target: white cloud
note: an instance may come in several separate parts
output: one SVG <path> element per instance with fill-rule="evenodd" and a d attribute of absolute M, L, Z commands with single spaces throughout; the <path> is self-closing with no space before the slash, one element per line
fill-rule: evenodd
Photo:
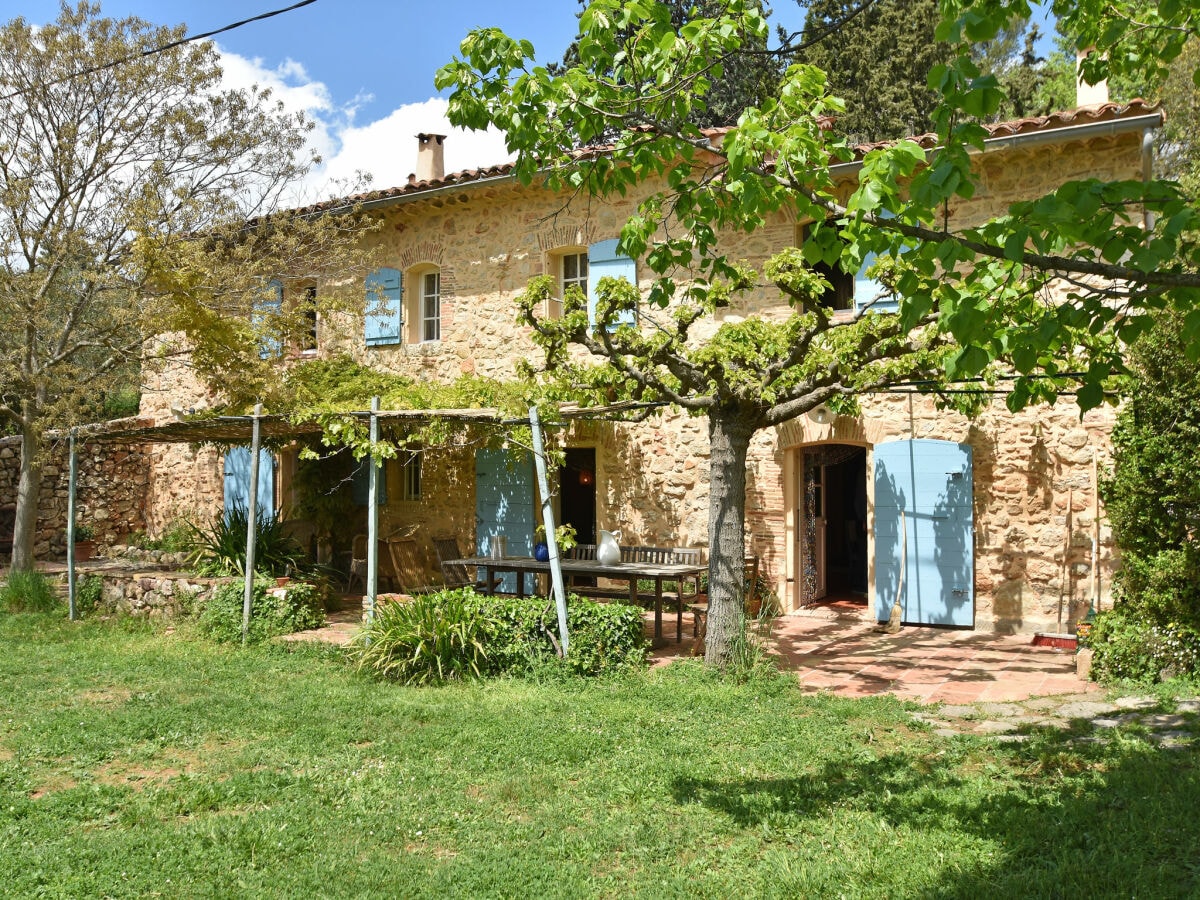
<path fill-rule="evenodd" d="M 503 135 L 493 127 L 485 132 L 474 132 L 452 127 L 447 118 L 448 101 L 436 97 L 420 103 L 406 104 L 382 119 L 360 127 L 348 127 L 339 132 L 340 148 L 322 167 L 322 181 L 351 178 L 358 170 L 371 174 L 373 188 L 385 188 L 403 185 L 416 166 L 417 133 L 447 134 L 444 146 L 445 172 L 449 173 L 506 162 L 512 158 L 505 146 Z"/>
<path fill-rule="evenodd" d="M 416 166 L 417 133 L 447 134 L 444 151 L 446 173 L 496 164 L 513 158 L 505 149 L 503 136 L 496 129 L 475 133 L 451 127 L 447 118 L 448 101 L 435 97 L 423 102 L 404 105 L 383 118 L 360 126 L 355 124 L 356 114 L 366 98 L 356 97 L 344 104 L 335 103 L 325 83 L 311 80 L 301 63 L 288 59 L 274 69 L 265 67 L 261 59 L 250 59 L 224 51 L 221 56 L 225 85 L 241 89 L 254 84 L 268 88 L 289 112 L 305 112 L 317 125 L 310 134 L 310 145 L 323 161 L 294 192 L 303 203 L 338 194 L 362 172 L 370 176 L 370 188 L 383 189 L 403 185 Z"/>

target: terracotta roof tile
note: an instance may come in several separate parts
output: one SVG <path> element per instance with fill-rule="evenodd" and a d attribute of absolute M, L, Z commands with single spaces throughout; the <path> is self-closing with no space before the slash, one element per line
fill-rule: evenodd
<path fill-rule="evenodd" d="M 1160 111 L 1160 107 L 1139 98 L 1123 103 L 1111 103 L 1057 112 L 1045 116 L 1031 117 L 985 125 L 991 137 L 1006 137 L 1058 129 L 1084 124 L 1125 119 Z M 373 203 L 511 175 L 516 164 L 508 162 L 450 173 L 439 179 L 417 181 L 411 175 L 407 185 L 365 192 L 348 197 L 326 201 L 307 207 L 305 211 L 319 211 L 361 203 Z M 611 151 L 613 144 L 590 145 L 575 152 L 578 157 Z M 871 150 L 887 146 L 891 141 L 858 144 L 854 148 L 857 159 Z M 718 144 L 731 127 L 703 129 L 703 135 Z M 937 145 L 937 134 L 927 133 L 910 138 L 924 147 L 931 148 Z M 831 117 L 821 117 L 819 124 L 822 130 L 830 130 L 835 123 Z"/>

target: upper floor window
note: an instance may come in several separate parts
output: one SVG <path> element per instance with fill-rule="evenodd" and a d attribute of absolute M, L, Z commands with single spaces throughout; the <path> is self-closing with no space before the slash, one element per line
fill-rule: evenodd
<path fill-rule="evenodd" d="M 427 272 L 420 276 L 421 313 L 420 320 L 421 333 L 420 338 L 422 342 L 439 341 L 441 337 L 440 272 Z"/>
<path fill-rule="evenodd" d="M 588 292 L 588 253 L 571 251 L 562 255 L 560 259 L 561 270 L 560 275 L 561 294 L 565 295 L 566 291 L 573 286 L 578 287 L 586 296 Z"/>
<path fill-rule="evenodd" d="M 282 345 L 278 337 L 283 298 L 283 283 L 276 278 L 267 283 L 265 293 L 254 300 L 253 304 L 252 321 L 256 329 L 260 329 L 259 346 L 259 356 L 264 359 L 279 355 Z"/>
<path fill-rule="evenodd" d="M 301 289 L 298 301 L 300 305 L 301 325 L 297 343 L 297 349 L 302 352 L 314 351 L 318 349 L 318 329 L 317 286 L 309 285 Z"/>
<path fill-rule="evenodd" d="M 400 344 L 403 321 L 403 290 L 401 274 L 397 269 L 385 267 L 377 270 L 366 277 L 365 284 L 366 301 L 364 319 L 364 339 L 367 346 Z"/>
<path fill-rule="evenodd" d="M 874 311 L 895 311 L 897 307 L 896 300 L 887 286 L 867 274 L 878 258 L 876 253 L 869 251 L 854 274 L 846 272 L 837 260 L 833 265 L 820 261 L 812 265 L 813 270 L 823 275 L 831 286 L 821 298 L 821 305 L 834 311 L 847 310 L 857 310 L 867 307 Z M 811 224 L 799 226 L 797 238 L 799 247 L 808 237 Z M 837 227 L 831 223 L 827 227 Z"/>

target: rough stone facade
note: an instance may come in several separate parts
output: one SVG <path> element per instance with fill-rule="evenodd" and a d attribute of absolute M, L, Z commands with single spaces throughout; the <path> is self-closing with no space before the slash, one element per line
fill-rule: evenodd
<path fill-rule="evenodd" d="M 871 523 L 871 448 L 882 439 L 932 437 L 969 444 L 974 457 L 975 569 L 975 629 L 1007 631 L 1061 630 L 1085 612 L 1097 575 L 1105 598 L 1113 571 L 1112 540 L 1104 527 L 1096 540 L 1094 459 L 1106 463 L 1112 412 L 1079 413 L 1069 402 L 1010 415 L 999 400 L 974 421 L 937 409 L 926 397 L 882 394 L 863 398 L 861 416 L 818 425 L 806 417 L 754 437 L 749 464 L 747 506 L 748 541 L 788 611 L 800 606 L 798 492 L 805 448 L 839 443 L 864 447 L 867 455 L 868 519 Z M 508 179 L 485 179 L 407 196 L 384 208 L 385 228 L 375 236 L 386 264 L 404 273 L 404 341 L 396 346 L 367 347 L 360 341 L 324 345 L 321 352 L 349 351 L 370 365 L 421 379 L 451 380 L 465 372 L 502 380 L 514 376 L 518 361 L 537 355 L 527 330 L 515 324 L 514 298 L 534 275 L 556 272 L 560 255 L 615 236 L 637 204 L 633 197 L 587 203 L 520 186 Z M 624 543 L 687 546 L 707 545 L 709 461 L 706 420 L 671 411 L 641 425 L 589 424 L 569 433 L 569 446 L 596 448 L 596 521 L 599 528 L 620 528 Z M 1072 178 L 1141 178 L 1140 134 L 1126 133 L 998 149 L 979 157 L 980 184 L 974 197 L 950 207 L 950 228 L 963 227 L 1002 212 L 1014 201 L 1039 195 Z M 475 542 L 475 499 L 471 449 L 426 453 L 420 502 L 391 498 L 383 516 L 386 530 L 412 530 L 432 561 L 429 537 L 457 536 L 464 551 Z M 152 457 L 150 522 L 159 527 L 175 508 L 218 503 L 221 477 L 212 455 L 180 458 L 178 450 Z M 749 235 L 730 236 L 728 249 L 754 266 L 797 240 L 797 223 L 780 214 Z M 441 277 L 441 338 L 420 342 L 420 276 L 436 269 Z M 720 314 L 723 321 L 755 314 L 780 318 L 790 311 L 777 292 L 763 285 Z M 160 413 L 169 405 L 172 389 L 167 383 L 155 401 Z M 176 388 L 196 396 L 195 385 Z"/>
<path fill-rule="evenodd" d="M 96 541 L 103 544 L 121 541 L 133 532 L 146 530 L 149 487 L 152 471 L 146 446 L 117 443 L 87 443 L 80 441 L 77 446 L 77 524 L 91 526 Z M 34 552 L 38 558 L 63 557 L 66 551 L 69 473 L 68 447 L 65 441 L 52 444 L 43 468 Z M 21 440 L 17 437 L 0 438 L 0 508 L 16 506 Z"/>
<path fill-rule="evenodd" d="M 221 585 L 238 579 L 229 578 L 219 579 L 195 577 L 175 572 L 118 573 L 103 572 L 99 574 L 103 581 L 100 605 L 102 613 L 113 613 L 155 619 L 171 619 L 190 614 L 201 607 Z"/>

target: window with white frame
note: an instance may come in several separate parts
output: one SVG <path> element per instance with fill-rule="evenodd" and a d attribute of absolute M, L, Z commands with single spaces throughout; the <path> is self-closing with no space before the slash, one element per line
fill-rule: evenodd
<path fill-rule="evenodd" d="M 404 501 L 416 501 L 421 499 L 421 452 L 409 451 L 400 455 L 399 462 L 401 472 L 400 485 L 400 499 Z"/>
<path fill-rule="evenodd" d="M 577 286 L 586 297 L 588 289 L 588 253 L 584 251 L 573 251 L 561 255 L 560 280 L 560 285 L 563 296 L 569 287 Z"/>
<path fill-rule="evenodd" d="M 421 277 L 420 286 L 421 308 L 421 318 L 420 323 L 422 342 L 441 341 L 440 275 L 438 271 L 424 273 Z"/>

